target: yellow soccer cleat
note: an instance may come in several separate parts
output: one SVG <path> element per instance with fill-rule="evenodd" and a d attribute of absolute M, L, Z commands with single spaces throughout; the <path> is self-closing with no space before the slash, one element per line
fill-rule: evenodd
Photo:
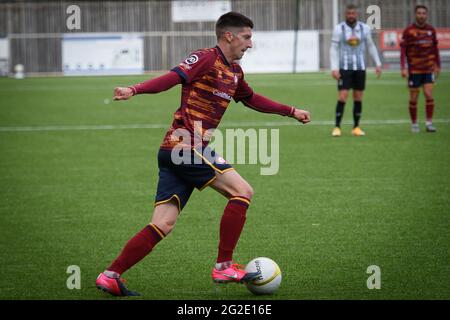
<path fill-rule="evenodd" d="M 364 136 L 365 134 L 365 132 L 364 131 L 359 128 L 361 127 L 356 127 L 352 129 L 352 135 L 355 136 Z"/>
<path fill-rule="evenodd" d="M 340 137 L 341 135 L 341 129 L 339 127 L 335 127 L 332 132 L 332 136 L 335 137 Z"/>

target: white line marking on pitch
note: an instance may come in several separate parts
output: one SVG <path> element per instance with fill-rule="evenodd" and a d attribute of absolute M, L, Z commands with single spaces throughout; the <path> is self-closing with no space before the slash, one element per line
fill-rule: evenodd
<path fill-rule="evenodd" d="M 102 130 L 112 130 L 135 129 L 168 129 L 171 124 L 135 124 L 113 125 L 66 125 L 44 126 L 12 126 L 10 127 L 6 126 L 0 127 L 0 132 L 21 132 L 44 131 L 79 131 Z M 220 125 L 220 128 L 245 127 L 266 127 L 289 126 L 301 125 L 297 122 L 293 121 L 285 121 L 267 122 L 255 121 L 253 122 L 225 122 Z M 360 122 L 365 125 L 389 125 L 410 124 L 410 119 L 399 119 L 397 120 L 364 120 Z M 317 121 L 312 121 L 308 126 L 312 125 L 323 126 L 329 126 L 334 125 L 334 121 L 323 121 L 319 120 Z M 434 119 L 433 123 L 450 123 L 450 119 Z M 352 121 L 344 121 L 343 124 L 352 124 Z"/>

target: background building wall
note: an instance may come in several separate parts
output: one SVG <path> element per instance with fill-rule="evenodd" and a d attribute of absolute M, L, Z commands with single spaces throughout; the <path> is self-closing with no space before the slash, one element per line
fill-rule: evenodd
<path fill-rule="evenodd" d="M 171 1 L 109 1 L 95 2 L 79 1 L 75 3 L 71 1 L 54 2 L 40 1 L 16 1 L 0 3 L 0 37 L 8 37 L 10 42 L 10 70 L 18 63 L 24 64 L 27 73 L 57 73 L 62 71 L 61 50 L 62 34 L 72 32 L 66 28 L 67 9 L 68 5 L 77 4 L 81 9 L 81 29 L 73 32 L 140 32 L 144 35 L 145 71 L 167 70 L 177 63 L 189 52 L 197 48 L 214 46 L 216 40 L 214 34 L 214 22 L 173 22 L 171 18 Z M 331 33 L 333 26 L 333 0 L 231 0 L 232 10 L 240 12 L 252 18 L 255 24 L 255 31 L 295 30 L 297 25 L 299 30 L 320 30 L 320 68 L 329 68 L 329 49 Z M 366 8 L 370 5 L 378 5 L 381 9 L 381 28 L 403 28 L 413 20 L 413 7 L 419 3 L 429 6 L 429 22 L 436 27 L 450 27 L 450 0 L 426 0 L 422 1 L 408 0 L 385 1 L 377 0 L 338 0 L 339 20 L 343 19 L 342 13 L 348 3 L 354 3 L 360 7 L 360 20 L 366 21 L 367 17 Z M 374 30 L 374 38 L 378 44 L 378 31 Z"/>

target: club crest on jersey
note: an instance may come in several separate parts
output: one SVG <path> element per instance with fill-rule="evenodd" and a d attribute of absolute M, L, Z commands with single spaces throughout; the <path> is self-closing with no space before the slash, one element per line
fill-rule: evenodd
<path fill-rule="evenodd" d="M 193 64 L 197 62 L 198 62 L 199 59 L 197 55 L 194 54 L 192 55 L 185 60 L 185 63 L 189 65 Z"/>
<path fill-rule="evenodd" d="M 234 83 L 236 86 L 238 82 L 238 78 L 237 75 L 234 75 Z"/>
<path fill-rule="evenodd" d="M 360 43 L 360 39 L 354 36 L 352 37 L 350 37 L 347 41 L 348 45 L 353 46 L 358 46 Z"/>

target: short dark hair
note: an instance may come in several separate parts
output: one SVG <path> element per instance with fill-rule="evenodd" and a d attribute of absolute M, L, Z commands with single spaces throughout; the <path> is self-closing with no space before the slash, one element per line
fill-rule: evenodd
<path fill-rule="evenodd" d="M 418 9 L 425 9 L 428 13 L 428 8 L 424 5 L 416 5 L 415 7 L 415 11 L 416 13 Z"/>
<path fill-rule="evenodd" d="M 349 4 L 346 6 L 346 10 L 356 10 L 359 8 L 354 4 Z"/>
<path fill-rule="evenodd" d="M 240 13 L 231 11 L 221 16 L 216 23 L 216 35 L 218 39 L 222 36 L 222 35 L 228 28 L 233 27 L 238 28 L 249 27 L 253 29 L 254 25 L 252 20 L 244 15 Z"/>

